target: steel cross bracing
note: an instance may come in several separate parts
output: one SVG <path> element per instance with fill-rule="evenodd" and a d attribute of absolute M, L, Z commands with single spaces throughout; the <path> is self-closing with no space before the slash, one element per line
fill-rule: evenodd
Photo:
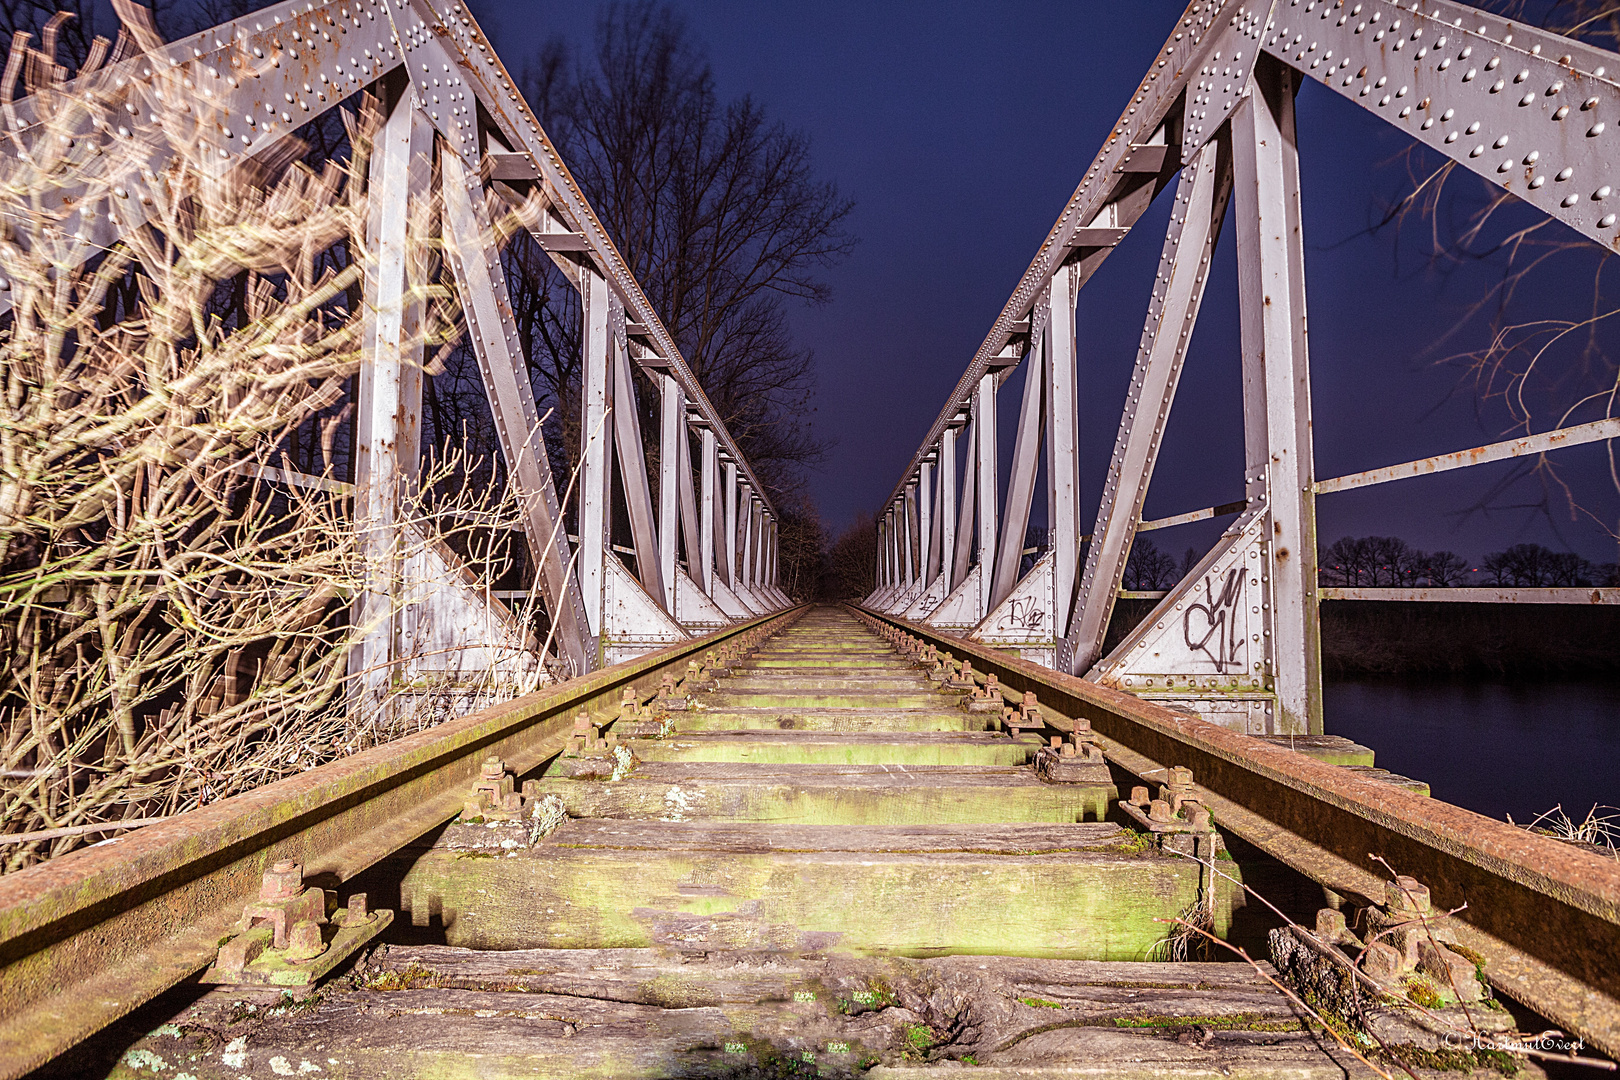
<path fill-rule="evenodd" d="M 575 675 L 788 604 L 775 585 L 775 512 L 757 478 L 641 288 L 467 8 L 416 0 L 346 0 L 340 3 L 279 4 L 174 43 L 144 42 L 145 51 L 83 77 L 112 88 L 128 112 L 127 125 L 94 138 L 139 138 L 155 131 L 163 86 L 183 82 L 202 142 L 222 173 L 273 150 L 282 139 L 361 89 L 375 91 L 388 112 L 368 178 L 374 201 L 367 242 L 375 246 L 376 270 L 365 284 L 366 353 L 357 383 L 355 504 L 378 585 L 355 600 L 355 617 L 370 630 L 350 661 L 366 692 L 380 699 L 395 674 L 481 674 L 500 663 L 534 667 L 538 645 L 444 545 L 425 544 L 426 554 L 407 558 L 397 510 L 418 469 L 423 357 L 402 346 L 415 319 L 402 255 L 410 206 L 428 196 L 435 159 L 440 165 L 446 250 L 523 520 L 545 609 L 555 625 L 561 671 Z M 537 241 L 580 292 L 586 321 L 583 473 L 576 505 L 581 540 L 571 547 L 506 289 L 491 218 L 537 193 L 545 210 L 530 228 Z M 141 195 L 152 173 L 130 174 L 111 205 L 81 209 L 82 261 L 145 221 Z M 661 506 L 656 514 L 637 416 L 635 364 L 663 394 Z M 615 476 L 626 496 L 638 570 L 629 572 L 609 544 Z M 730 496 L 746 500 L 754 548 L 738 543 L 735 516 L 713 517 L 713 497 L 723 468 Z M 33 122 L 34 105 L 27 99 L 9 105 L 5 120 L 21 131 Z M 713 564 L 747 550 L 768 554 L 747 567 Z M 705 508 L 700 526 L 692 478 L 692 464 L 700 465 Z M 164 140 L 152 138 L 151 170 L 165 163 Z"/>
<path fill-rule="evenodd" d="M 1620 242 L 1620 131 L 1620 56 L 1447 0 L 1199 0 L 1188 6 L 995 321 L 879 516 L 877 586 L 865 606 L 1018 651 L 1027 659 L 1193 710 L 1209 719 L 1258 734 L 1321 731 L 1315 499 L 1320 494 L 1616 436 L 1615 420 L 1607 420 L 1320 482 L 1313 471 L 1298 155 L 1292 98 L 1308 77 L 1398 127 L 1442 155 L 1606 247 Z M 1140 517 L 1220 229 L 1228 215 L 1236 219 L 1246 460 L 1244 500 L 1149 522 Z M 1174 184 L 1175 200 L 1099 512 L 1088 535 L 1078 517 L 1075 296 L 1158 194 Z M 1218 543 L 1107 656 L 1101 648 L 1137 531 L 1236 514 Z M 996 390 L 1019 364 L 1028 364 L 1007 491 L 997 491 Z M 1043 553 L 1023 549 L 1044 444 L 1050 541 Z M 932 497 L 927 519 L 914 509 Z"/>

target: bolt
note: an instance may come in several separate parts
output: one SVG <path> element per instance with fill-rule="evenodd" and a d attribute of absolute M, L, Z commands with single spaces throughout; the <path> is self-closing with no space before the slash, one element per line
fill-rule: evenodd
<path fill-rule="evenodd" d="M 1171 777 L 1170 782 L 1172 786 L 1190 786 L 1193 781 L 1193 775 L 1190 769 L 1185 767 L 1178 766 L 1171 769 Z"/>
<path fill-rule="evenodd" d="M 295 860 L 282 860 L 274 863 L 271 869 L 263 874 L 261 881 L 260 899 L 268 901 L 292 899 L 299 896 L 303 888 L 302 865 Z"/>
<path fill-rule="evenodd" d="M 1146 786 L 1138 785 L 1132 788 L 1129 802 L 1133 805 L 1140 807 L 1149 804 L 1149 791 Z"/>
<path fill-rule="evenodd" d="M 1421 915 L 1428 915 L 1431 910 L 1431 901 L 1429 889 L 1415 878 L 1405 875 L 1400 875 L 1386 885 L 1386 906 L 1392 911 Z"/>
<path fill-rule="evenodd" d="M 481 768 L 481 774 L 483 778 L 497 780 L 505 774 L 505 768 L 503 760 L 495 756 L 491 756 L 483 761 Z"/>
<path fill-rule="evenodd" d="M 1025 691 L 1022 700 L 1022 707 L 1025 712 L 1038 708 L 1037 696 L 1034 691 Z"/>
<path fill-rule="evenodd" d="M 1167 823 L 1172 820 L 1173 814 L 1169 803 L 1161 799 L 1154 799 L 1149 805 L 1148 816 L 1151 821 L 1162 823 Z"/>

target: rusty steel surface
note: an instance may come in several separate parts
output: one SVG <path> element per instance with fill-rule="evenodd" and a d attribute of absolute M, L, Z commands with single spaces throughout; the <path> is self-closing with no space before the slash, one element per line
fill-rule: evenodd
<path fill-rule="evenodd" d="M 264 870 L 279 859 L 299 860 L 310 883 L 332 888 L 456 815 L 484 757 L 499 755 L 520 776 L 560 750 L 577 709 L 617 709 L 625 686 L 650 695 L 667 667 L 682 672 L 687 659 L 751 629 L 789 622 L 805 610 L 800 607 L 740 624 L 467 716 L 134 832 L 112 844 L 86 848 L 0 879 L 0 1077 L 17 1078 L 208 965 L 246 903 L 257 895 Z"/>
<path fill-rule="evenodd" d="M 997 677 L 1010 692 L 1036 691 L 1043 709 L 1090 721 L 1114 762 L 1137 774 L 1177 766 L 1190 767 L 1219 824 L 1332 890 L 1379 904 L 1390 873 L 1376 859 L 1427 884 L 1439 909 L 1457 909 L 1464 941 L 1487 959 L 1486 974 L 1497 988 L 1613 1056 L 1620 1051 L 1620 863 L 1546 837 L 1340 768 L 1258 739 L 913 622 L 861 608 L 862 613 L 897 627 Z"/>

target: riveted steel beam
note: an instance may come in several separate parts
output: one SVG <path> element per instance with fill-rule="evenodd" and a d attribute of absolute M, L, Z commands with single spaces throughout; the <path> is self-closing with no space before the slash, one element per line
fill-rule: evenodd
<path fill-rule="evenodd" d="M 462 296 L 465 315 L 512 483 L 521 505 L 525 534 L 548 612 L 556 625 L 560 648 L 575 675 L 591 670 L 594 651 L 587 646 L 591 633 L 579 589 L 575 585 L 556 492 L 524 359 L 511 318 L 512 309 L 485 204 L 485 194 L 476 174 L 468 174 L 455 154 L 441 157 L 441 176 L 445 205 L 444 222 L 449 260 Z"/>
<path fill-rule="evenodd" d="M 1448 0 L 1364 0 L 1354 9 L 1319 3 L 1312 11 L 1278 5 L 1270 26 L 1258 34 L 1251 23 L 1248 37 L 1269 55 L 1388 122 L 1443 156 L 1613 251 L 1620 247 L 1620 56 L 1526 24 Z"/>
<path fill-rule="evenodd" d="M 1230 150 L 1217 141 L 1204 147 L 1182 173 L 1153 286 L 1136 362 L 1079 589 L 1074 623 L 1059 659 L 1067 658 L 1069 672 L 1084 673 L 1098 661 L 1123 574 L 1207 281 L 1209 267 L 1231 189 Z"/>

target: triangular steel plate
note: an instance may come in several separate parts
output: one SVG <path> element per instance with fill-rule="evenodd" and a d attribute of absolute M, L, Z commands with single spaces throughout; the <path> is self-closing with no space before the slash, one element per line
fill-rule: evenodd
<path fill-rule="evenodd" d="M 602 633 L 600 643 L 603 665 L 608 666 L 689 639 L 687 632 L 664 611 L 615 555 L 604 560 L 605 580 Z"/>
<path fill-rule="evenodd" d="M 961 582 L 943 601 L 939 603 L 924 621 L 929 625 L 940 629 L 955 630 L 971 630 L 982 620 L 978 610 L 978 600 L 982 567 L 981 563 L 973 566 Z"/>
<path fill-rule="evenodd" d="M 677 569 L 675 573 L 676 585 L 676 620 L 687 630 L 709 630 L 729 625 L 730 620 L 726 612 L 713 600 L 704 594 L 700 588 L 684 571 Z"/>
<path fill-rule="evenodd" d="M 948 576 L 941 572 L 912 602 L 901 614 L 901 617 L 912 620 L 925 620 L 946 597 Z"/>
<path fill-rule="evenodd" d="M 1270 557 L 1265 506 L 1257 504 L 1237 520 L 1197 565 L 1113 651 L 1086 674 L 1087 679 L 1154 700 L 1192 710 L 1209 721 L 1254 734 L 1271 734 L 1276 709 L 1270 650 Z"/>
<path fill-rule="evenodd" d="M 713 581 L 713 601 L 730 619 L 739 620 L 750 618 L 754 614 L 716 574 Z"/>
<path fill-rule="evenodd" d="M 1056 645 L 1053 614 L 1055 609 L 1055 554 L 1048 552 L 1042 556 L 1002 602 L 977 625 L 970 636 L 974 640 L 998 647 L 1016 647 L 1023 658 L 1048 666 L 1054 662 Z"/>

